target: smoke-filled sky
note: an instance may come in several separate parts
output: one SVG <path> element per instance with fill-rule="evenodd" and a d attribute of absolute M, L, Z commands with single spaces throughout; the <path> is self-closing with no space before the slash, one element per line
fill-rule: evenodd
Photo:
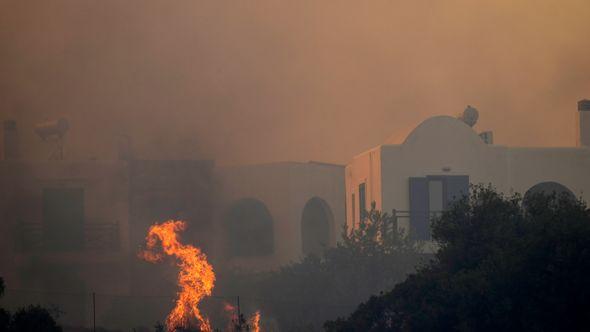
<path fill-rule="evenodd" d="M 354 155 L 393 136 L 402 140 L 411 129 L 428 116 L 442 114 L 456 115 L 469 103 L 480 110 L 479 130 L 494 129 L 497 144 L 560 146 L 575 144 L 576 101 L 590 97 L 590 0 L 506 0 L 484 1 L 463 0 L 301 1 L 204 1 L 24 1 L 0 1 L 0 117 L 18 119 L 24 153 L 31 158 L 47 158 L 47 148 L 33 132 L 35 122 L 66 116 L 71 124 L 66 146 L 69 159 L 116 158 L 116 143 L 123 134 L 131 137 L 139 158 L 214 158 L 220 163 L 249 163 L 285 160 L 315 160 L 344 163 Z"/>

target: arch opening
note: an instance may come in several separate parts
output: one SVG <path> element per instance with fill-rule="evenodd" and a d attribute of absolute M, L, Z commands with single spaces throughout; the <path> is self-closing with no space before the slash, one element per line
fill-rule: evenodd
<path fill-rule="evenodd" d="M 305 205 L 302 213 L 301 226 L 302 250 L 304 255 L 313 254 L 320 255 L 325 247 L 329 246 L 331 243 L 332 234 L 331 234 L 334 222 L 332 212 L 326 201 L 318 197 L 312 197 Z"/>
<path fill-rule="evenodd" d="M 575 200 L 576 198 L 572 191 L 567 187 L 557 182 L 549 181 L 539 183 L 530 188 L 525 194 L 523 198 L 523 204 L 526 206 L 531 199 L 535 196 L 540 194 L 549 195 L 554 194 L 559 197 L 565 195 L 568 199 Z"/>
<path fill-rule="evenodd" d="M 230 255 L 236 257 L 249 257 L 271 255 L 274 251 L 274 244 L 273 221 L 272 217 L 265 204 L 257 199 L 250 198 L 246 198 L 238 201 L 231 205 L 227 214 L 226 221 L 228 240 L 228 249 Z"/>

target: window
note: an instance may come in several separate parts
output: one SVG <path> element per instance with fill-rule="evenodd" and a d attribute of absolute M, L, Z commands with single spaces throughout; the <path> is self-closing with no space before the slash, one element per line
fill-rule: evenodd
<path fill-rule="evenodd" d="M 457 200 L 468 194 L 469 186 L 469 176 L 429 176 L 425 177 L 410 177 L 410 237 L 417 240 L 430 240 L 430 226 L 431 218 L 438 215 L 443 211 L 448 208 Z"/>
<path fill-rule="evenodd" d="M 534 186 L 527 191 L 524 196 L 523 200 L 523 204 L 525 207 L 530 204 L 530 200 L 537 195 L 543 194 L 544 195 L 555 195 L 558 197 L 566 197 L 571 200 L 574 201 L 576 198 L 572 191 L 568 188 L 560 183 L 554 182 L 543 182 Z"/>
<path fill-rule="evenodd" d="M 47 188 L 43 190 L 43 239 L 46 247 L 53 250 L 77 250 L 83 248 L 85 236 L 84 231 L 84 190 L 79 188 Z"/>
<path fill-rule="evenodd" d="M 304 255 L 313 254 L 320 255 L 330 244 L 331 233 L 330 230 L 333 223 L 333 216 L 330 208 L 326 201 L 318 197 L 314 197 L 309 200 L 304 207 L 302 214 L 301 227 L 302 249 Z"/>
<path fill-rule="evenodd" d="M 356 207 L 355 194 L 353 193 L 352 192 L 351 201 L 352 199 L 351 206 L 352 223 L 352 227 L 356 226 L 355 225 L 356 219 Z"/>
<path fill-rule="evenodd" d="M 273 220 L 265 204 L 258 200 L 251 198 L 246 198 L 240 200 L 233 204 L 229 210 L 226 221 L 228 230 L 228 238 L 229 252 L 231 256 L 239 256 L 244 257 L 269 255 L 274 252 Z"/>
<path fill-rule="evenodd" d="M 442 210 L 443 212 L 444 206 L 444 198 L 443 200 L 444 192 L 444 186 L 442 180 L 428 180 L 429 202 L 429 212 L 431 216 L 435 215 L 439 215 Z"/>
<path fill-rule="evenodd" d="M 365 183 L 361 183 L 358 188 L 359 192 L 359 221 L 363 219 L 366 213 L 366 185 Z"/>

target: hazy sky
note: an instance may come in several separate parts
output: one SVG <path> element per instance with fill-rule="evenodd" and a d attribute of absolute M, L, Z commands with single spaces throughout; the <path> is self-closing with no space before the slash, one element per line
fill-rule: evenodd
<path fill-rule="evenodd" d="M 590 97 L 590 0 L 519 0 L 307 1 L 204 0 L 184 1 L 12 1 L 0 1 L 0 118 L 17 118 L 26 155 L 38 158 L 47 156 L 47 149 L 33 133 L 34 122 L 65 116 L 71 123 L 67 144 L 69 158 L 115 158 L 117 137 L 122 134 L 131 136 L 138 155 L 144 158 L 214 158 L 223 163 L 289 160 L 315 160 L 344 163 L 356 154 L 393 136 L 403 139 L 408 131 L 430 115 L 459 113 L 468 103 L 480 109 L 479 130 L 494 129 L 497 144 L 564 146 L 575 144 L 576 101 Z"/>

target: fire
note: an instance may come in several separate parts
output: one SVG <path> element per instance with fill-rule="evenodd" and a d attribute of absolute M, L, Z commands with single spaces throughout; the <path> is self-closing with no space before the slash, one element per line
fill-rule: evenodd
<path fill-rule="evenodd" d="M 258 311 L 256 311 L 254 315 L 251 317 L 250 322 L 251 331 L 256 332 L 260 332 L 260 312 Z"/>
<path fill-rule="evenodd" d="M 166 256 L 173 256 L 176 260 L 179 268 L 178 283 L 180 290 L 177 295 L 176 304 L 174 308 L 169 314 L 166 321 L 167 331 L 172 332 L 180 328 L 185 329 L 196 327 L 205 332 L 212 331 L 209 320 L 201 314 L 198 306 L 202 299 L 211 295 L 215 280 L 215 276 L 212 266 L 208 263 L 206 255 L 198 248 L 180 243 L 176 234 L 186 228 L 186 224 L 182 221 L 169 220 L 161 224 L 156 224 L 150 227 L 146 240 L 147 248 L 139 254 L 140 258 L 153 263 L 159 262 Z M 161 244 L 162 252 L 156 250 L 157 243 Z"/>
<path fill-rule="evenodd" d="M 239 318 L 236 307 L 228 303 L 224 303 L 224 309 L 230 316 L 230 321 L 227 330 L 230 331 L 241 331 L 243 330 L 253 332 L 260 332 L 260 313 L 261 312 L 257 311 L 246 321 L 242 314 Z"/>

